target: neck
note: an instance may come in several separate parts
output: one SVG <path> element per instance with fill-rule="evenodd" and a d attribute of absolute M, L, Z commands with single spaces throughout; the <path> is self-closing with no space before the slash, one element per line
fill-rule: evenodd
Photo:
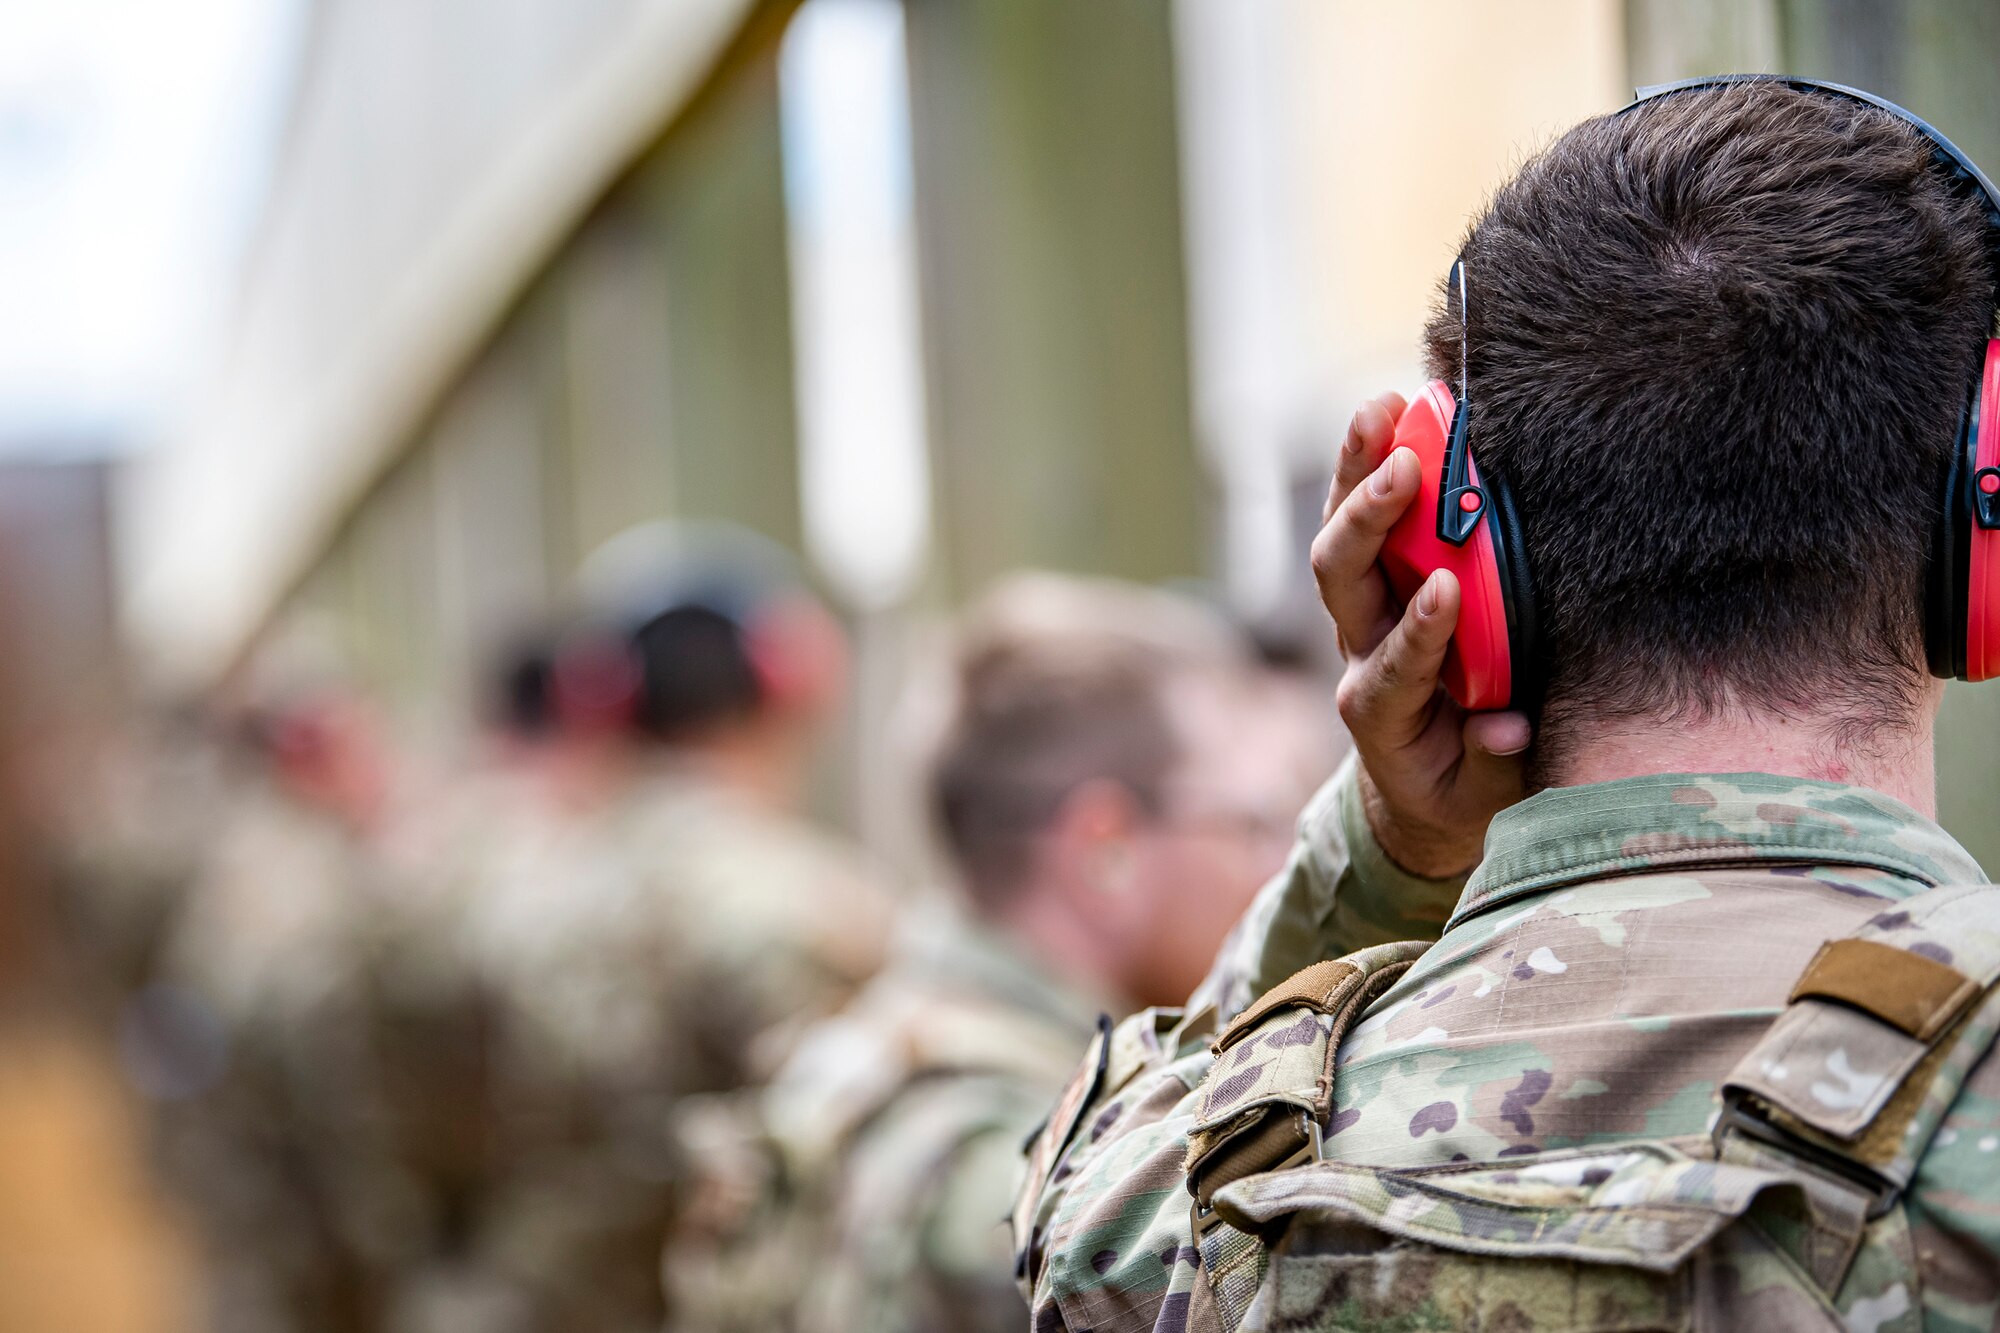
<path fill-rule="evenodd" d="M 1934 703 L 1911 726 L 1878 730 L 1857 743 L 1843 740 L 1845 719 L 1792 718 L 1730 710 L 1705 719 L 1669 722 L 1632 721 L 1600 726 L 1572 724 L 1543 780 L 1547 786 L 1574 786 L 1658 773 L 1713 773 L 1754 772 L 1867 787 L 1903 802 L 1927 817 L 1935 817 Z"/>
<path fill-rule="evenodd" d="M 1112 974 L 1101 939 L 1056 893 L 1026 893 L 1008 902 L 988 918 L 1013 940 L 1016 946 L 1050 972 L 1084 994 L 1109 998 L 1107 978 Z M 1123 1010 L 1133 1007 L 1122 997 L 1117 997 Z"/>

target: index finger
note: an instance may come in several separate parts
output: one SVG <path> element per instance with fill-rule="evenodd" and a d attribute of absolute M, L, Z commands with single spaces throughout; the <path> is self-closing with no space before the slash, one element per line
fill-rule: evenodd
<path fill-rule="evenodd" d="M 1336 460 L 1334 473 L 1322 514 L 1322 524 L 1329 522 L 1343 499 L 1378 466 L 1392 444 L 1396 426 L 1408 404 L 1400 394 L 1391 391 L 1364 402 L 1352 418 Z"/>
<path fill-rule="evenodd" d="M 1347 651 L 1356 657 L 1370 654 L 1397 623 L 1398 610 L 1378 560 L 1386 536 L 1417 495 L 1422 471 L 1414 451 L 1397 447 L 1364 483 L 1353 487 L 1312 543 L 1311 564 L 1322 602 L 1333 617 Z"/>

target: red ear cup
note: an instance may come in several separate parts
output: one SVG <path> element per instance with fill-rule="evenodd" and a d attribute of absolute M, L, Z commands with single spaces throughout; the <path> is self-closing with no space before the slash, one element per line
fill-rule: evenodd
<path fill-rule="evenodd" d="M 644 683 L 642 665 L 628 643 L 621 636 L 593 631 L 561 645 L 551 666 L 551 690 L 556 718 L 564 728 L 585 734 L 601 736 L 630 729 L 637 715 Z"/>
<path fill-rule="evenodd" d="M 1967 681 L 1981 681 L 2000 676 L 2000 340 L 1989 340 L 1974 411 L 1977 425 L 1971 472 L 1964 484 L 1970 488 L 1971 521 L 1967 531 L 1968 560 L 1965 591 L 1965 627 L 1963 668 L 1957 673 Z"/>
<path fill-rule="evenodd" d="M 1433 570 L 1448 569 L 1456 576 L 1461 590 L 1461 613 L 1442 671 L 1443 684 L 1453 699 L 1468 710 L 1483 711 L 1522 705 L 1516 697 L 1517 673 L 1510 637 L 1509 603 L 1526 597 L 1525 569 L 1512 579 L 1506 542 L 1496 541 L 1499 524 L 1498 507 L 1489 502 L 1482 521 L 1461 547 L 1438 537 L 1438 510 L 1450 425 L 1455 406 L 1451 392 L 1442 381 L 1434 381 L 1408 406 L 1399 423 L 1394 445 L 1412 448 L 1423 469 L 1417 497 L 1385 539 L 1380 561 L 1395 593 L 1406 605 Z M 1467 479 L 1476 487 L 1481 482 L 1475 466 Z"/>

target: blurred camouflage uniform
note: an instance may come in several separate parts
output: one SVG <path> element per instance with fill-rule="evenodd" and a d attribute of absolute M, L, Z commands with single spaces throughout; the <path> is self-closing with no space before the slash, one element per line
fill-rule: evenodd
<path fill-rule="evenodd" d="M 84 1003 L 114 1016 L 157 972 L 166 935 L 214 841 L 218 816 L 237 780 L 220 739 L 193 717 L 162 712 L 138 714 L 112 738 L 61 801 L 49 859 L 61 947 L 76 969 Z"/>
<path fill-rule="evenodd" d="M 892 900 L 875 872 L 842 844 L 693 775 L 660 770 L 589 815 L 558 828 L 480 888 L 465 928 L 476 969 L 495 1004 L 493 1177 L 483 1187 L 470 1268 L 509 1294 L 530 1328 L 654 1330 L 664 1315 L 658 1274 L 662 1242 L 688 1204 L 690 1172 L 676 1128 L 688 1097 L 739 1090 L 767 1079 L 805 1025 L 836 1010 L 878 966 L 891 931 Z M 463 1327 L 441 1316 L 426 1327 Z"/>
<path fill-rule="evenodd" d="M 699 1096 L 728 1097 L 769 1077 L 805 1025 L 837 1009 L 879 965 L 890 933 L 892 898 L 858 854 L 789 813 L 784 794 L 797 789 L 820 719 L 839 699 L 840 628 L 802 590 L 789 555 L 750 533 L 709 524 L 644 524 L 606 543 L 577 575 L 581 614 L 503 665 L 506 740 L 522 790 L 466 817 L 425 890 L 431 922 L 404 932 L 396 994 L 448 1000 L 433 1029 L 449 1032 L 453 993 L 467 1040 L 482 1056 L 465 1067 L 467 1133 L 432 1115 L 437 1164 L 448 1223 L 433 1263 L 398 1296 L 395 1326 L 403 1333 L 522 1328 L 653 1333 L 668 1316 L 659 1273 L 663 1245 L 681 1251 L 689 1215 L 702 1213 L 680 1127 Z M 440 1061 L 410 1047 L 407 1084 L 436 1083 Z"/>
<path fill-rule="evenodd" d="M 809 1333 L 1015 1330 L 1027 1313 L 1013 1285 L 1004 1213 L 1018 1174 L 1019 1146 L 1061 1086 L 1101 1009 L 987 929 L 940 904 L 913 913 L 900 932 L 890 964 L 841 1015 L 815 1027 L 762 1099 L 760 1120 L 770 1135 L 760 1197 L 715 1271 L 669 1257 L 669 1270 L 699 1302 L 688 1314 L 691 1328 L 799 1328 Z"/>
<path fill-rule="evenodd" d="M 387 898 L 363 847 L 336 821 L 285 796 L 271 783 L 246 775 L 212 815 L 215 844 L 167 933 L 154 981 L 135 998 L 122 1032 L 127 1068 L 155 1102 L 159 1143 L 167 1178 L 200 1222 L 209 1265 L 210 1326 L 220 1330 L 345 1329 L 372 1326 L 379 1310 L 381 1253 L 398 1248 L 413 1198 L 384 1134 L 382 1087 L 368 1047 L 367 996 L 371 922 Z"/>
<path fill-rule="evenodd" d="M 1769 1255 L 1734 1270 L 1731 1308 L 1777 1328 L 1976 1329 L 2000 1319 L 2000 1061 L 1987 1052 L 1999 1019 L 2000 936 L 1990 894 L 1926 894 L 1934 885 L 1983 881 L 1979 868 L 1942 830 L 1901 805 L 1862 789 L 1759 775 L 1651 776 L 1543 793 L 1501 814 L 1439 942 L 1427 951 L 1391 945 L 1403 901 L 1428 916 L 1447 886 L 1391 883 L 1361 814 L 1351 765 L 1309 810 L 1292 868 L 1268 889 L 1187 1014 L 1141 1013 L 1097 1044 L 1034 1148 L 1014 1226 L 1038 1328 L 1142 1329 L 1244 1327 L 1703 1327 L 1684 1290 L 1647 1284 L 1643 1266 L 1686 1252 L 1673 1224 L 1698 1216 L 1722 1225 L 1757 1202 L 1729 1191 L 1764 1148 L 1731 1132 L 1725 1170 L 1710 1143 L 1724 1082 L 1752 1092 L 1792 1145 L 1835 1123 L 1855 1136 L 1804 1169 L 1790 1147 L 1777 1160 L 1820 1181 L 1776 1223 L 1757 1214 Z M 1288 1057 L 1332 1033 L 1339 1063 L 1324 1070 L 1321 1164 L 1251 1176 L 1221 1191 L 1222 1227 L 1196 1236 L 1187 1167 Z M 1791 992 L 1824 941 L 1860 930 L 1885 951 L 1862 968 L 1859 1004 L 1888 977 L 1954 978 L 1953 1024 L 1918 1038 L 1838 1004 Z M 1364 946 L 1341 1006 L 1270 1010 L 1285 1026 L 1222 1032 L 1223 1056 L 1209 1051 L 1222 1019 L 1281 982 L 1294 1007 L 1314 964 Z M 1820 1196 L 1855 1194 L 1843 1181 L 1858 1157 L 1876 1186 L 1902 1184 L 1901 1208 L 1836 1218 Z M 1828 1294 L 1810 1309 L 1790 1284 L 1806 1271 Z M 1410 1241 L 1441 1242 L 1453 1266 L 1431 1264 Z M 1454 1168 L 1531 1155 L 1530 1170 Z M 1601 1271 L 1573 1261 L 1617 1252 Z"/>
<path fill-rule="evenodd" d="M 1239 642 L 1198 608 L 1149 589 L 1027 574 L 996 585 L 956 628 L 924 775 L 928 802 L 953 874 L 951 899 L 907 923 L 890 967 L 841 1016 L 816 1028 L 752 1114 L 708 1116 L 699 1131 L 717 1202 L 714 1246 L 691 1251 L 682 1233 L 666 1264 L 689 1333 L 990 1330 L 1017 1329 L 1027 1312 L 1012 1284 L 1004 1217 L 1018 1170 L 1019 1148 L 1099 1019 L 1099 995 L 1178 997 L 1196 984 L 1224 932 L 1286 852 L 1285 824 L 1325 759 L 1297 733 L 1324 717 L 1249 668 Z"/>
<path fill-rule="evenodd" d="M 741 1088 L 767 1077 L 801 1026 L 837 1008 L 876 967 L 889 931 L 889 898 L 872 871 L 839 843 L 696 776 L 657 770 L 585 810 L 566 809 L 522 774 L 476 774 L 405 810 L 393 835 L 367 848 L 268 790 L 245 800 L 176 932 L 167 998 L 197 1011 L 177 1024 L 214 1033 L 213 1069 L 184 1054 L 194 1086 L 164 1105 L 172 1174 L 196 1200 L 214 1249 L 216 1326 L 225 1329 L 385 1329 L 392 1333 L 657 1330 L 664 1315 L 658 1270 L 662 1241 L 683 1208 L 688 1172 L 675 1122 L 688 1094 Z"/>
<path fill-rule="evenodd" d="M 198 1222 L 208 1257 L 209 1326 L 222 1330 L 403 1329 L 441 1266 L 462 1252 L 494 1148 L 486 1035 L 491 1010 L 461 941 L 465 910 L 487 855 L 531 827 L 523 802 L 475 779 L 455 782 L 447 793 L 398 792 L 395 823 L 361 826 L 291 792 L 267 762 L 239 752 L 202 816 L 208 847 L 169 918 L 162 942 L 120 1023 L 127 1072 L 151 1100 L 164 1174 Z M 480 1327 L 507 1328 L 489 1298 Z"/>

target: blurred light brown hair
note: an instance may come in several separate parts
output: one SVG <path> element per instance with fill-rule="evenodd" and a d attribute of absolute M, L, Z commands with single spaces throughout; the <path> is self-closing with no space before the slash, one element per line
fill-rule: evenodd
<path fill-rule="evenodd" d="M 1026 573 L 1001 582 L 965 614 L 953 644 L 946 716 L 929 767 L 929 799 L 940 835 L 967 891 L 977 904 L 990 910 L 1014 891 L 1027 867 L 1033 837 L 1046 828 L 1070 793 L 1089 781 L 1117 782 L 1150 814 L 1161 810 L 1164 786 L 1183 754 L 1170 697 L 1178 683 L 1193 677 L 1243 670 L 1250 665 L 1250 646 L 1224 619 L 1189 598 L 1118 582 Z"/>

